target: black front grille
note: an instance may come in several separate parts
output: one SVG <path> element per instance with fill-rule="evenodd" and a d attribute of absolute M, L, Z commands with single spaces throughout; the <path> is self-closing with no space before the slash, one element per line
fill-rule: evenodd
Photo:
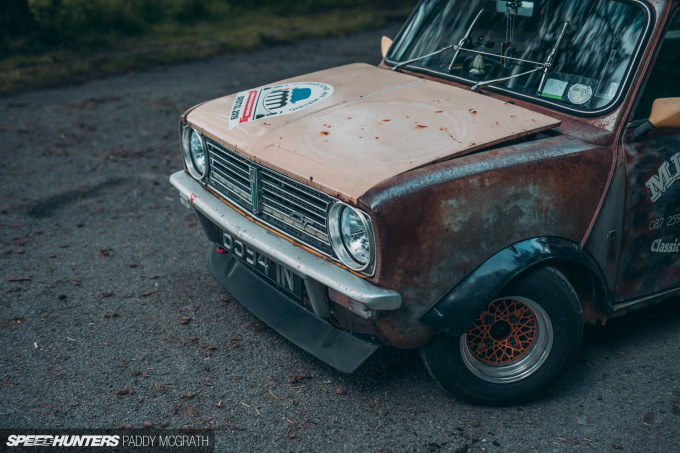
<path fill-rule="evenodd" d="M 248 162 L 235 153 L 211 142 L 208 142 L 208 147 L 210 159 L 210 173 L 209 186 L 226 198 L 242 207 L 249 208 L 251 205 L 252 194 L 249 176 L 250 168 Z"/>
<path fill-rule="evenodd" d="M 210 159 L 210 176 L 207 185 L 223 197 L 239 206 L 262 222 L 299 241 L 329 256 L 335 256 L 330 241 L 328 230 L 328 212 L 334 199 L 326 194 L 249 160 L 215 142 L 207 140 Z"/>

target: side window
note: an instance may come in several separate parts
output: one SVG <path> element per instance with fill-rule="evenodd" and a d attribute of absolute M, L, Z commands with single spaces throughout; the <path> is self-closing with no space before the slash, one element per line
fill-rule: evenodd
<path fill-rule="evenodd" d="M 647 119 L 650 114 L 653 101 L 659 98 L 676 97 L 680 97 L 680 63 L 680 11 L 675 11 L 668 27 L 655 63 L 644 90 L 634 117 L 635 120 Z"/>

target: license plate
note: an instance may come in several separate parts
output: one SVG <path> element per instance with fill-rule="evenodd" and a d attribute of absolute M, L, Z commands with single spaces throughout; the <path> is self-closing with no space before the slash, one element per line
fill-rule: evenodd
<path fill-rule="evenodd" d="M 302 300 L 302 288 L 303 282 L 301 278 L 289 269 L 263 255 L 255 249 L 249 246 L 225 232 L 223 235 L 223 247 L 235 257 L 270 283 L 287 293 L 295 296 L 298 300 Z"/>

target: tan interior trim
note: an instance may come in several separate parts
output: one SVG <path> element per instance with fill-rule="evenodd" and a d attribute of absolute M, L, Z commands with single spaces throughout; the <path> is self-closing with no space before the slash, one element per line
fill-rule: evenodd
<path fill-rule="evenodd" d="M 382 36 L 381 43 L 381 49 L 382 57 L 385 58 L 387 53 L 393 42 L 394 41 L 386 36 Z"/>
<path fill-rule="evenodd" d="M 656 99 L 653 103 L 649 122 L 657 128 L 680 128 L 680 97 L 674 98 L 664 98 Z"/>

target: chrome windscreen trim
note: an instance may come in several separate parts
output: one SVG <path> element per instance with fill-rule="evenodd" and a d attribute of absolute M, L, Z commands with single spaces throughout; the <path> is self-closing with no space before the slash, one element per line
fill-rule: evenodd
<path fill-rule="evenodd" d="M 225 231 L 249 245 L 271 259 L 289 268 L 300 276 L 314 280 L 363 304 L 370 310 L 394 310 L 400 308 L 402 301 L 401 295 L 397 292 L 377 287 L 357 276 L 300 247 L 254 223 L 227 205 L 204 188 L 184 171 L 179 171 L 170 176 L 170 182 L 180 193 L 181 197 L 190 200 L 193 207 Z"/>

